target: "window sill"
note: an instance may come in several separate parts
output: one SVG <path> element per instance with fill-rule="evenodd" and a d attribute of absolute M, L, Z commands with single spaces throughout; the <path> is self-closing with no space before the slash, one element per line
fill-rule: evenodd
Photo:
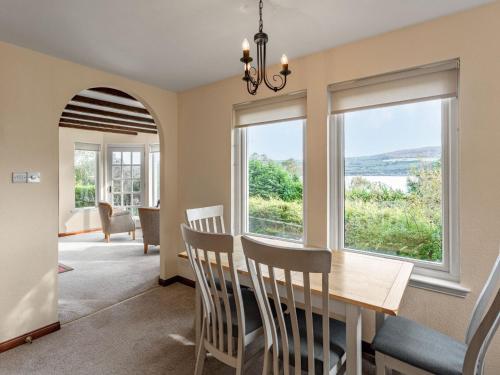
<path fill-rule="evenodd" d="M 75 213 L 85 211 L 90 211 L 97 210 L 97 207 L 85 207 L 83 208 L 74 208 L 70 211 L 73 213 Z"/>
<path fill-rule="evenodd" d="M 409 286 L 421 289 L 429 290 L 435 292 L 441 293 L 461 298 L 465 298 L 470 291 L 470 290 L 459 283 L 455 282 L 422 275 L 413 274 L 410 279 Z"/>

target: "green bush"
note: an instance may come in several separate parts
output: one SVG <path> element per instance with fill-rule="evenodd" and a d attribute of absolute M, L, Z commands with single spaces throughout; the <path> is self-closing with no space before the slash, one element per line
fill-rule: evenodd
<path fill-rule="evenodd" d="M 75 185 L 75 208 L 81 208 L 88 207 L 96 205 L 96 190 L 94 185 Z"/>
<path fill-rule="evenodd" d="M 249 197 L 249 228 L 250 232 L 255 233 L 286 238 L 298 239 L 302 238 L 302 225 L 303 221 L 302 214 L 302 201 L 295 201 L 289 202 L 274 198 L 268 199 L 260 197 Z"/>

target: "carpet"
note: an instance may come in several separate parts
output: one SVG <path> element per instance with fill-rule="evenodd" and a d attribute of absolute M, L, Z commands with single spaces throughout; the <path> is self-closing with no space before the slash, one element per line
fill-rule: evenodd
<path fill-rule="evenodd" d="M 58 272 L 59 274 L 62 273 L 66 272 L 71 271 L 74 269 L 66 265 L 59 263 L 58 266 Z"/>
<path fill-rule="evenodd" d="M 159 267 L 159 247 L 151 246 L 147 256 L 143 252 L 142 234 L 137 230 L 137 241 L 132 241 L 127 233 L 111 235 L 111 243 L 104 243 L 102 233 L 89 233 L 59 238 L 59 263 L 64 264 L 70 264 L 74 270 L 59 277 L 59 320 L 64 323 L 83 317 L 143 292 L 158 285 Z"/>
<path fill-rule="evenodd" d="M 23 345 L 0 355 L 0 374 L 5 375 L 65 375 L 111 374 L 122 375 L 193 375 L 195 360 L 193 320 L 194 316 L 194 289 L 177 283 L 166 287 L 156 287 L 137 296 L 88 316 L 62 326 L 61 330 L 36 340 L 30 345 Z M 203 374 L 234 375 L 235 371 L 212 357 L 207 357 Z M 262 356 L 258 356 L 250 365 L 244 375 L 262 375 Z M 373 363 L 363 358 L 363 375 L 375 375 Z"/>

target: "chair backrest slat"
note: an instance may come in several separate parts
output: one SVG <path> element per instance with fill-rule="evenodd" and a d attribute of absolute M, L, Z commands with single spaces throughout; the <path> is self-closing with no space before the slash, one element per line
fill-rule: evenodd
<path fill-rule="evenodd" d="M 203 207 L 199 208 L 187 209 L 186 212 L 186 221 L 190 227 L 199 231 L 209 232 L 214 233 L 225 233 L 224 221 L 223 216 L 223 205 L 217 205 L 215 206 Z"/>
<path fill-rule="evenodd" d="M 265 338 L 272 340 L 273 350 L 273 371 L 275 375 L 279 373 L 278 360 L 280 352 L 282 356 L 284 375 L 290 374 L 290 367 L 293 363 L 295 375 L 301 374 L 302 369 L 306 367 L 306 363 L 301 363 L 302 343 L 304 338 L 300 336 L 306 334 L 307 352 L 307 370 L 309 374 L 315 374 L 314 331 L 312 304 L 311 274 L 320 274 L 322 282 L 322 306 L 320 312 L 323 316 L 322 332 L 323 336 L 323 374 L 328 374 L 330 370 L 329 307 L 329 275 L 331 267 L 331 251 L 326 249 L 310 249 L 275 246 L 257 241 L 243 235 L 242 243 L 252 281 L 261 313 L 268 315 L 263 318 L 263 326 L 266 333 Z M 298 301 L 294 291 L 294 283 L 302 276 L 305 311 L 305 334 L 299 323 L 297 308 L 301 301 Z M 262 267 L 266 267 L 269 277 L 270 294 L 268 293 L 262 272 Z M 286 292 L 286 304 L 280 299 L 279 286 L 284 287 Z M 268 294 L 272 296 L 274 308 L 274 315 L 269 303 Z M 293 343 L 293 352 L 288 346 Z M 290 355 L 294 355 L 291 362 Z M 278 326 L 276 327 L 275 318 Z"/>
<path fill-rule="evenodd" d="M 203 326 L 205 330 L 205 340 L 215 349 L 231 357 L 236 358 L 233 342 L 233 323 L 238 322 L 238 351 L 242 350 L 244 344 L 245 324 L 242 297 L 232 254 L 234 250 L 234 237 L 228 234 L 212 233 L 199 231 L 182 224 L 181 231 L 186 247 L 190 263 L 193 268 L 197 283 L 201 291 L 203 306 Z M 230 283 L 233 290 L 231 296 L 227 288 L 225 273 L 228 269 L 229 273 L 228 283 Z M 232 301 L 236 308 L 236 317 L 231 307 Z M 206 221 L 202 220 L 198 224 L 205 222 L 203 229 L 207 228 Z"/>
<path fill-rule="evenodd" d="M 466 332 L 465 341 L 466 344 L 469 344 L 472 338 L 480 324 L 487 309 L 494 293 L 498 290 L 498 286 L 500 279 L 500 255 L 499 255 L 485 284 L 478 298 L 474 307 L 468 327 Z"/>

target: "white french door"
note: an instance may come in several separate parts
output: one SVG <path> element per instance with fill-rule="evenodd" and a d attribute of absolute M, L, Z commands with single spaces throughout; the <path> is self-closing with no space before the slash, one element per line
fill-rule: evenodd
<path fill-rule="evenodd" d="M 138 146 L 125 147 L 123 146 L 108 146 L 108 151 L 107 155 L 108 163 L 108 179 L 108 186 L 107 190 L 109 199 L 114 206 L 123 208 L 131 212 L 133 216 L 138 216 L 138 207 L 144 206 L 145 196 L 145 179 L 144 156 L 144 147 Z"/>

